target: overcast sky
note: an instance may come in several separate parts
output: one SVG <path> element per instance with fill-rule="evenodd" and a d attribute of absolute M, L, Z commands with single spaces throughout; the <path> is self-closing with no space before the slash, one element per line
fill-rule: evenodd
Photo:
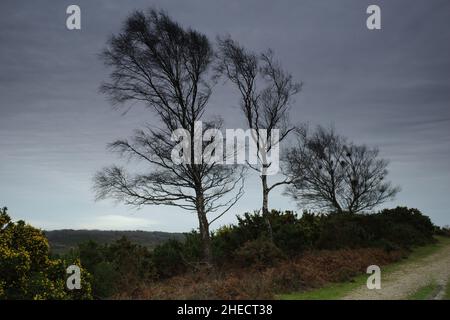
<path fill-rule="evenodd" d="M 276 56 L 298 81 L 304 81 L 304 89 L 296 100 L 291 117 L 292 121 L 326 125 L 333 124 L 337 131 L 357 142 L 379 147 L 383 156 L 391 161 L 389 179 L 403 188 L 396 200 L 386 206 L 404 205 L 419 208 L 440 226 L 450 223 L 450 0 L 409 1 L 323 0 L 263 1 L 228 0 L 224 1 L 180 0 L 176 1 L 62 0 L 1 0 L 0 5 L 0 205 L 7 205 L 14 220 L 22 219 L 43 229 L 78 228 L 187 231 L 198 226 L 195 214 L 172 208 L 150 206 L 137 210 L 109 201 L 95 202 L 92 190 L 92 176 L 102 167 L 118 162 L 116 156 L 107 152 L 105 145 L 118 138 L 126 138 L 132 131 L 155 117 L 147 110 L 136 104 L 125 116 L 113 109 L 97 89 L 108 73 L 98 56 L 110 35 L 119 31 L 124 19 L 135 9 L 145 9 L 152 5 L 166 10 L 176 21 L 211 36 L 228 34 L 255 52 L 273 48 Z M 226 86 L 218 84 L 210 103 L 210 113 L 223 116 L 227 128 L 244 127 L 244 122 L 239 113 L 237 99 Z M 245 197 L 214 227 L 235 221 L 234 215 L 258 208 L 261 202 L 260 188 L 256 175 L 247 180 Z M 371 31 L 366 28 L 366 8 L 371 4 L 380 5 L 382 12 L 382 30 Z M 81 6 L 82 31 L 66 30 L 66 9 L 71 3 Z M 296 205 L 279 192 L 271 196 L 271 208 L 296 209 Z"/>

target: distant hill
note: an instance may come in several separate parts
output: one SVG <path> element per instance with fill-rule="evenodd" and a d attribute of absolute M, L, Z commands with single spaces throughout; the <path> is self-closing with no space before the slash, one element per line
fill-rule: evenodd
<path fill-rule="evenodd" d="M 153 231 L 152 232 L 142 231 L 113 231 L 91 230 L 79 230 L 63 229 L 65 230 L 44 231 L 45 234 L 49 241 L 52 254 L 59 254 L 64 253 L 77 246 L 77 244 L 90 240 L 103 244 L 114 242 L 124 236 L 132 242 L 145 246 L 151 249 L 163 242 L 170 239 L 176 239 L 180 240 L 184 239 L 183 233 L 173 233 Z"/>

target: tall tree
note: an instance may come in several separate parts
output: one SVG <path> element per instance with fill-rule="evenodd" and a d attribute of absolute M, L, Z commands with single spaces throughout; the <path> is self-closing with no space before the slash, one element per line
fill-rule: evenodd
<path fill-rule="evenodd" d="M 309 205 L 315 208 L 332 210 L 339 213 L 344 211 L 354 213 L 372 209 L 378 205 L 394 198 L 399 191 L 399 187 L 393 187 L 391 183 L 386 181 L 388 161 L 380 158 L 378 149 L 352 143 L 345 138 L 339 135 L 331 128 L 318 127 L 312 134 L 305 133 L 299 136 L 298 145 L 290 150 L 288 154 L 288 171 L 294 183 L 287 187 L 287 193 L 302 205 Z"/>
<path fill-rule="evenodd" d="M 142 161 L 150 166 L 146 173 L 129 173 L 123 167 L 112 166 L 98 173 L 95 178 L 95 188 L 99 199 L 111 197 L 130 205 L 138 206 L 147 205 L 162 205 L 175 206 L 196 212 L 199 223 L 199 229 L 202 240 L 205 262 L 211 263 L 210 232 L 210 224 L 230 209 L 242 195 L 243 187 L 243 173 L 238 167 L 206 161 L 202 154 L 200 160 L 195 158 L 195 143 L 204 144 L 200 136 L 200 141 L 194 141 L 188 145 L 190 160 L 180 163 L 173 159 L 173 154 L 179 141 L 171 136 L 176 129 L 185 129 L 193 140 L 197 137 L 196 123 L 202 120 L 211 94 L 210 71 L 214 56 L 211 45 L 206 36 L 190 29 L 185 29 L 175 22 L 166 13 L 153 10 L 146 12 L 135 12 L 126 21 L 121 33 L 111 38 L 107 47 L 102 56 L 107 66 L 111 67 L 110 81 L 102 85 L 101 90 L 108 95 L 114 104 L 122 105 L 126 103 L 143 102 L 155 112 L 161 124 L 158 129 L 150 127 L 137 131 L 131 140 L 119 140 L 110 144 L 110 148 L 123 156 Z M 203 123 L 201 134 L 207 129 L 220 127 L 220 123 L 211 121 Z"/>
<path fill-rule="evenodd" d="M 281 65 L 275 60 L 271 50 L 259 55 L 247 50 L 230 38 L 218 38 L 219 47 L 217 71 L 219 75 L 223 74 L 237 88 L 240 95 L 240 105 L 249 128 L 254 130 L 254 140 L 257 148 L 258 165 L 247 164 L 260 174 L 262 189 L 262 209 L 263 215 L 267 215 L 269 210 L 269 194 L 275 187 L 291 183 L 289 177 L 269 185 L 267 171 L 272 164 L 266 159 L 265 154 L 271 151 L 275 145 L 284 140 L 296 127 L 289 123 L 289 110 L 293 101 L 293 97 L 301 90 L 301 84 L 294 81 L 289 73 L 282 69 Z M 279 130 L 279 141 L 273 141 L 274 130 Z M 260 129 L 266 130 L 267 138 L 261 135 Z"/>

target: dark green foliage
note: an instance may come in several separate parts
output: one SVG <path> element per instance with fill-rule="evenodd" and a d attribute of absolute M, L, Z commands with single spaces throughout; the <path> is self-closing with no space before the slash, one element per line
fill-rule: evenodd
<path fill-rule="evenodd" d="M 73 252 L 69 255 L 78 254 L 84 266 L 93 275 L 93 282 L 92 284 L 94 297 L 99 298 L 108 298 L 114 295 L 119 288 L 122 291 L 132 292 L 156 277 L 156 272 L 154 267 L 151 253 L 147 248 L 131 242 L 123 236 L 122 238 L 109 245 L 105 245 L 99 244 L 91 240 L 80 244 L 76 253 Z"/>
<path fill-rule="evenodd" d="M 234 256 L 234 252 L 244 243 L 249 240 L 253 240 L 257 238 L 248 239 L 242 235 L 239 228 L 235 226 L 231 225 L 229 226 L 225 226 L 219 229 L 213 234 L 212 241 L 212 246 L 213 256 L 216 263 L 220 265 L 233 260 Z"/>
<path fill-rule="evenodd" d="M 418 210 L 404 207 L 399 207 L 392 209 L 386 209 L 378 213 L 372 214 L 351 214 L 347 213 L 337 214 L 331 214 L 324 218 L 317 247 L 327 249 L 367 247 L 383 247 L 387 249 L 407 248 L 432 242 L 435 228 L 430 219 Z"/>
<path fill-rule="evenodd" d="M 119 286 L 133 288 L 139 287 L 140 284 L 148 282 L 155 277 L 155 272 L 150 252 L 145 247 L 132 243 L 124 237 L 121 238 L 107 248 L 107 260 L 115 265 L 115 271 L 119 274 L 119 278 L 117 282 Z"/>
<path fill-rule="evenodd" d="M 185 239 L 183 242 L 176 240 L 170 240 L 156 247 L 152 253 L 152 258 L 158 278 L 166 278 L 175 275 L 180 274 L 193 267 L 201 261 L 202 255 L 202 250 L 200 234 L 197 231 L 193 231 L 185 234 Z"/>
<path fill-rule="evenodd" d="M 153 252 L 153 261 L 159 277 L 164 278 L 184 272 L 187 268 L 185 261 L 182 256 L 183 252 L 183 245 L 180 241 L 174 240 L 170 240 L 165 243 L 156 247 Z"/>
<path fill-rule="evenodd" d="M 95 298 L 107 298 L 113 296 L 120 288 L 118 281 L 120 275 L 117 269 L 118 269 L 115 263 L 107 261 L 102 261 L 92 267 L 91 272 L 93 276 L 92 290 Z"/>
<path fill-rule="evenodd" d="M 293 257 L 300 254 L 306 250 L 319 249 L 332 249 L 374 247 L 378 247 L 390 250 L 407 248 L 432 242 L 435 229 L 429 218 L 416 209 L 399 207 L 394 209 L 386 209 L 378 213 L 370 214 L 335 213 L 329 214 L 313 214 L 305 211 L 300 218 L 291 211 L 281 212 L 272 210 L 268 216 L 272 228 L 273 244 L 285 257 Z M 224 226 L 216 231 L 212 236 L 212 243 L 214 260 L 217 265 L 238 264 L 244 253 L 252 250 L 257 251 L 257 246 L 263 247 L 268 240 L 266 220 L 258 213 L 247 213 L 242 217 L 238 217 L 237 225 Z M 199 234 L 193 231 L 186 242 L 173 241 L 157 248 L 158 259 L 156 264 L 160 274 L 165 277 L 182 272 L 190 268 L 186 261 L 194 262 L 198 260 L 199 254 L 191 254 L 199 251 Z"/>
<path fill-rule="evenodd" d="M 192 262 L 199 261 L 202 257 L 202 249 L 201 238 L 199 233 L 195 231 L 192 231 L 189 233 L 184 234 L 185 238 L 182 244 L 183 257 L 182 258 L 189 263 L 194 263 Z"/>
<path fill-rule="evenodd" d="M 316 246 L 321 249 L 330 249 L 349 248 L 366 247 L 374 244 L 375 236 L 369 229 L 371 225 L 371 221 L 376 222 L 374 219 L 370 219 L 368 215 L 359 215 L 347 213 L 343 213 L 339 214 L 335 213 L 327 216 L 322 220 L 320 234 Z"/>
<path fill-rule="evenodd" d="M 90 240 L 79 244 L 78 250 L 80 259 L 83 261 L 83 265 L 89 270 L 93 270 L 96 265 L 103 261 L 105 253 L 105 247 L 100 245 L 96 242 Z"/>
<path fill-rule="evenodd" d="M 349 213 L 313 214 L 305 211 L 300 218 L 292 212 L 280 212 L 273 210 L 269 215 L 273 233 L 273 244 L 286 256 L 295 256 L 309 249 L 334 249 L 372 247 L 378 247 L 390 250 L 407 248 L 432 242 L 435 228 L 428 217 L 422 214 L 419 210 L 402 207 L 391 209 L 386 209 L 380 212 L 372 214 L 353 214 Z M 213 236 L 214 253 L 217 262 L 231 261 L 241 247 L 259 239 L 267 238 L 266 225 L 262 216 L 257 213 L 251 214 L 247 213 L 242 217 L 238 218 L 238 224 L 234 226 L 227 226 L 220 229 Z"/>
<path fill-rule="evenodd" d="M 251 266 L 251 265 L 263 267 L 271 266 L 282 260 L 284 256 L 283 252 L 274 244 L 266 238 L 259 238 L 255 240 L 251 240 L 243 244 L 235 253 L 235 260 L 236 264 L 243 266 Z"/>
<path fill-rule="evenodd" d="M 428 216 L 423 215 L 418 209 L 402 207 L 398 207 L 393 209 L 385 209 L 375 216 L 382 221 L 378 225 L 380 229 L 381 237 L 391 242 L 404 247 L 422 245 L 432 242 L 435 227 Z"/>
<path fill-rule="evenodd" d="M 272 210 L 268 216 L 272 229 L 273 245 L 279 249 L 287 256 L 293 256 L 307 249 L 313 248 L 319 236 L 320 228 L 321 216 L 316 216 L 305 211 L 300 219 L 296 214 L 290 211 L 283 212 Z M 235 226 L 228 226 L 220 228 L 213 236 L 213 244 L 214 254 L 217 262 L 222 263 L 232 260 L 236 251 L 245 244 L 262 239 L 268 239 L 267 230 L 267 224 L 264 218 L 259 213 L 255 212 L 252 214 L 247 213 L 242 217 L 238 217 L 238 224 Z"/>
<path fill-rule="evenodd" d="M 285 213 L 272 211 L 270 219 L 272 227 L 274 244 L 284 252 L 289 255 L 295 255 L 305 250 L 313 248 L 319 236 L 320 230 L 320 226 L 321 216 L 315 216 L 305 211 L 300 219 L 296 214 L 287 210 Z"/>

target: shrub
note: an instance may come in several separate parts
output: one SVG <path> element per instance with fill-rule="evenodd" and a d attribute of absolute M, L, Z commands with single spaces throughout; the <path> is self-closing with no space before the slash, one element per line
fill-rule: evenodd
<path fill-rule="evenodd" d="M 259 212 L 245 213 L 242 217 L 238 217 L 238 224 L 221 227 L 212 234 L 212 250 L 215 264 L 224 270 L 232 268 L 253 265 L 260 267 L 273 265 L 284 257 L 294 258 L 310 250 L 321 249 L 336 250 L 348 248 L 360 248 L 377 247 L 389 251 L 395 251 L 412 246 L 424 244 L 433 241 L 433 233 L 435 229 L 430 220 L 416 209 L 398 207 L 394 209 L 388 209 L 372 214 L 356 214 L 346 213 L 316 214 L 304 212 L 301 217 L 290 211 L 283 212 L 272 210 L 268 216 L 272 231 L 273 242 L 270 240 L 266 221 Z M 152 258 L 158 277 L 163 279 L 178 275 L 190 270 L 200 261 L 201 253 L 201 244 L 198 232 L 187 233 L 185 242 L 172 240 L 155 248 Z"/>
<path fill-rule="evenodd" d="M 157 275 L 161 278 L 165 278 L 173 276 L 184 272 L 187 270 L 187 266 L 185 262 L 182 257 L 182 252 L 183 246 L 181 242 L 177 240 L 169 240 L 162 244 L 157 246 L 153 251 L 152 256 L 153 262 L 156 269 Z"/>
<path fill-rule="evenodd" d="M 281 250 L 277 247 L 270 241 L 262 237 L 255 240 L 248 241 L 241 247 L 236 251 L 235 255 L 235 259 L 236 263 L 242 265 L 246 266 L 255 265 L 260 267 L 269 266 L 273 265 L 280 261 L 284 256 Z"/>
<path fill-rule="evenodd" d="M 0 210 L 0 268 L 1 272 L 0 283 L 0 299 L 91 299 L 90 274 L 83 268 L 78 260 L 68 261 L 49 258 L 49 247 L 47 239 L 41 231 L 27 224 L 24 221 L 12 222 L 7 212 L 6 208 Z M 81 290 L 68 291 L 66 287 L 66 268 L 71 264 L 77 264 L 81 269 Z"/>
<path fill-rule="evenodd" d="M 305 211 L 300 220 L 296 214 L 290 211 L 282 212 L 278 212 L 273 210 L 269 218 L 271 223 L 274 243 L 279 248 L 287 255 L 293 256 L 313 247 L 316 241 L 317 235 L 319 230 L 318 225 L 318 218 L 306 212 Z"/>
<path fill-rule="evenodd" d="M 81 261 L 86 267 L 93 277 L 92 283 L 93 289 L 93 293 L 96 298 L 108 298 L 116 294 L 119 289 L 126 292 L 132 292 L 142 286 L 156 278 L 156 271 L 151 253 L 145 247 L 132 243 L 124 237 L 109 245 L 101 245 L 91 240 L 78 245 L 78 253 Z"/>
<path fill-rule="evenodd" d="M 334 213 L 327 216 L 323 220 L 317 244 L 317 248 L 325 249 L 355 248 L 369 246 L 374 237 L 367 229 L 365 221 L 368 216 L 345 213 Z"/>
<path fill-rule="evenodd" d="M 181 243 L 183 259 L 187 262 L 193 264 L 201 260 L 202 256 L 202 243 L 200 235 L 197 231 L 192 231 L 184 234 L 185 238 L 184 242 Z"/>
<path fill-rule="evenodd" d="M 88 241 L 78 244 L 78 255 L 83 264 L 89 271 L 93 271 L 96 265 L 102 262 L 105 258 L 105 253 L 106 247 L 102 246 L 96 242 L 89 239 Z M 77 252 L 74 252 L 74 255 L 77 256 Z"/>
<path fill-rule="evenodd" d="M 95 265 L 94 265 L 91 272 L 93 276 L 92 290 L 95 298 L 108 298 L 113 296 L 119 289 L 124 290 L 125 288 L 121 287 L 118 282 L 119 276 L 115 263 L 110 262 L 106 261 L 102 261 Z"/>
<path fill-rule="evenodd" d="M 402 207 L 398 207 L 393 209 L 386 209 L 377 214 L 376 217 L 381 220 L 379 233 L 381 238 L 387 239 L 396 244 L 405 247 L 427 244 L 433 241 L 433 235 L 436 227 L 431 222 L 430 218 L 424 215 L 417 209 Z"/>
<path fill-rule="evenodd" d="M 141 283 L 145 283 L 155 278 L 156 274 L 156 270 L 155 270 L 151 255 L 147 248 L 129 241 L 126 237 L 123 237 L 116 241 L 107 248 L 107 260 L 115 265 L 117 274 L 119 274 L 118 285 L 122 287 L 128 287 L 133 288 L 137 286 Z"/>
<path fill-rule="evenodd" d="M 349 214 L 351 213 L 330 214 L 323 219 L 317 247 L 325 249 L 353 248 L 366 247 L 380 247 L 392 250 L 430 243 L 434 241 L 433 236 L 435 228 L 428 217 L 422 214 L 419 210 L 402 207 L 398 207 L 393 209 L 386 209 L 380 212 L 373 214 Z"/>
<path fill-rule="evenodd" d="M 212 251 L 214 259 L 217 265 L 222 265 L 228 263 L 234 259 L 234 254 L 237 249 L 247 241 L 250 240 L 245 237 L 243 237 L 238 227 L 232 225 L 228 226 L 224 226 L 219 229 L 213 234 L 212 239 Z"/>
<path fill-rule="evenodd" d="M 316 216 L 307 212 L 299 219 L 296 214 L 290 211 L 283 212 L 272 210 L 268 216 L 272 231 L 273 242 L 286 256 L 293 256 L 299 254 L 303 251 L 314 247 L 320 232 L 320 223 L 321 217 Z M 212 239 L 213 243 L 213 253 L 216 260 L 219 264 L 234 260 L 235 251 L 246 243 L 252 241 L 263 238 L 268 239 L 268 227 L 266 221 L 259 212 L 245 213 L 243 217 L 238 217 L 238 225 L 225 226 L 217 230 Z"/>

